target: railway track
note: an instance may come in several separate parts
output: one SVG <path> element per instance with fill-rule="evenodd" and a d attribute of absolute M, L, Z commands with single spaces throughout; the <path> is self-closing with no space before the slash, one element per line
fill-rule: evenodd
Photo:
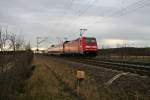
<path fill-rule="evenodd" d="M 75 62 L 83 63 L 84 64 L 93 65 L 98 67 L 102 67 L 110 69 L 115 70 L 121 71 L 128 72 L 141 75 L 141 76 L 145 76 L 145 75 L 149 77 L 150 77 L 150 63 L 138 62 L 132 62 L 118 61 L 108 60 L 104 60 L 93 58 L 71 58 L 63 57 L 64 59 L 69 60 Z"/>

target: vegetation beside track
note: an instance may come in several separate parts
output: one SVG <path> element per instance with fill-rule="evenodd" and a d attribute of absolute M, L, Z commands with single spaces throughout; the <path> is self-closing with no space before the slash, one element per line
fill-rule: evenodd
<path fill-rule="evenodd" d="M 109 56 L 114 55 L 123 57 L 130 56 L 138 56 L 136 57 L 141 56 L 150 56 L 150 48 L 149 47 L 145 48 L 141 48 L 129 47 L 119 47 L 117 48 L 103 48 L 99 50 L 99 55 Z"/>
<path fill-rule="evenodd" d="M 16 51 L 14 52 L 0 52 L 0 99 L 3 100 L 15 100 L 17 96 L 18 96 L 23 93 L 24 93 L 25 89 L 24 91 L 25 80 L 30 77 L 33 67 L 31 66 L 33 55 L 32 51 Z"/>
<path fill-rule="evenodd" d="M 97 58 L 105 59 L 110 60 L 128 61 L 139 62 L 150 62 L 150 48 L 142 48 L 126 47 L 122 47 L 118 48 L 105 48 L 105 49 L 103 48 L 99 50 Z"/>
<path fill-rule="evenodd" d="M 76 70 L 71 69 L 67 64 L 63 63 L 57 62 L 46 57 L 37 56 L 34 60 L 34 65 L 36 65 L 36 67 L 31 78 L 27 81 L 26 88 L 26 92 L 18 99 L 27 99 L 28 97 L 28 100 L 99 100 L 99 94 L 98 96 L 96 85 L 93 83 L 96 83 L 92 81 L 88 75 L 86 75 L 86 79 L 85 80 L 81 85 L 80 91 L 80 95 L 77 94 L 76 87 Z"/>
<path fill-rule="evenodd" d="M 80 69 L 85 71 L 90 78 L 89 77 L 88 81 L 93 81 L 93 84 L 88 86 L 94 86 L 96 89 L 97 90 L 96 93 L 98 93 L 98 96 L 100 100 L 149 100 L 150 98 L 150 78 L 146 77 L 147 76 L 142 76 L 142 77 L 136 74 L 126 73 L 128 74 L 123 75 L 116 79 L 109 85 L 106 84 L 110 82 L 110 80 L 111 80 L 118 75 L 125 72 L 119 71 L 118 71 L 107 69 L 102 67 L 92 66 L 87 64 L 83 64 L 75 62 L 70 62 L 68 58 L 68 60 L 63 58 L 53 57 L 46 57 L 48 58 L 55 61 L 55 63 L 61 63 L 62 65 L 67 64 L 65 65 L 69 66 L 70 70 L 76 70 Z M 57 70 L 61 69 L 62 71 L 63 69 L 63 67 L 61 68 L 59 66 Z M 86 85 L 86 82 L 85 83 Z"/>
<path fill-rule="evenodd" d="M 81 64 L 64 60 L 60 58 L 54 57 L 49 57 L 40 55 L 36 55 L 33 61 L 34 66 L 36 66 L 32 73 L 32 76 L 24 82 L 24 89 L 23 87 L 24 92 L 19 92 L 15 99 L 18 100 L 149 100 L 150 98 L 148 90 L 150 89 L 150 79 L 146 77 L 140 77 L 136 75 L 129 74 L 124 76 L 122 76 L 117 79 L 108 86 L 108 85 L 105 84 L 114 77 L 123 72 L 115 71 L 99 67 Z M 78 96 L 76 89 L 76 72 L 77 70 L 81 70 L 85 71 L 86 75 L 86 79 L 82 82 L 80 90 L 80 94 Z"/>
<path fill-rule="evenodd" d="M 67 93 L 61 90 L 64 88 L 60 86 L 59 82 L 55 77 L 51 71 L 47 69 L 43 60 L 41 59 L 35 58 L 33 63 L 36 67 L 31 78 L 27 81 L 25 89 L 25 93 L 18 98 L 18 100 L 75 100 L 74 98 Z"/>

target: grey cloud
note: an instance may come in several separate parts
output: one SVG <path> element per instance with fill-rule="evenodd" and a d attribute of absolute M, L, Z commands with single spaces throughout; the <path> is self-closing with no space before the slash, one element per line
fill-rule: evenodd
<path fill-rule="evenodd" d="M 25 34 L 23 35 L 28 39 L 32 41 L 34 47 L 35 45 L 35 40 L 36 36 L 48 36 L 53 38 L 57 37 L 61 37 L 63 39 L 64 37 L 68 37 L 69 39 L 73 39 L 77 37 L 79 32 L 79 28 L 86 26 L 91 25 L 88 30 L 89 30 L 87 35 L 91 34 L 96 37 L 97 37 L 97 40 L 106 39 L 120 39 L 140 41 L 144 41 L 144 40 L 148 41 L 150 38 L 149 36 L 150 32 L 150 23 L 149 19 L 150 15 L 150 7 L 148 7 L 148 6 L 123 16 L 113 16 L 109 18 L 107 18 L 110 14 L 138 0 L 136 0 L 130 1 L 132 0 L 127 0 L 125 3 L 124 0 L 119 1 L 117 0 L 92 0 L 96 1 L 82 16 L 78 16 L 80 12 L 81 11 L 86 8 L 88 3 L 89 4 L 93 2 L 88 0 L 73 0 L 72 4 L 71 3 L 72 0 L 1 0 L 0 7 L 0 25 L 7 25 L 10 29 L 12 31 L 18 30 L 22 30 L 21 34 Z M 57 42 L 57 40 L 55 39 L 51 39 L 52 42 Z M 101 21 L 105 15 L 105 19 Z"/>

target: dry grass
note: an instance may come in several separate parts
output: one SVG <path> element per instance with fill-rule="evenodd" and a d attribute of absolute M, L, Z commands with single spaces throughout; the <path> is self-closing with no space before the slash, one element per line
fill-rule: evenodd
<path fill-rule="evenodd" d="M 75 87 L 75 78 L 76 70 L 78 70 L 80 69 L 85 71 L 86 73 L 86 78 L 82 85 L 81 91 L 81 95 L 85 97 L 86 100 L 150 100 L 150 96 L 149 96 L 148 92 L 150 89 L 150 79 L 147 77 L 141 77 L 137 75 L 132 74 L 126 75 L 128 76 L 123 76 L 118 79 L 111 84 L 111 86 L 107 87 L 105 84 L 106 82 L 116 75 L 120 73 L 121 72 L 106 69 L 102 68 L 93 67 L 89 66 L 89 67 L 86 65 L 71 63 L 57 59 L 56 60 L 52 58 L 44 58 L 42 59 L 47 59 L 47 62 L 53 63 L 52 66 L 63 79 L 64 80 L 69 83 L 71 87 Z"/>
<path fill-rule="evenodd" d="M 44 59 L 46 60 L 45 63 L 47 63 L 49 66 L 50 67 L 60 76 L 62 80 L 64 80 L 67 85 L 72 88 L 72 91 L 73 89 L 76 93 L 76 71 L 79 70 L 83 70 L 81 69 L 75 69 L 71 68 L 68 64 L 63 63 L 53 60 L 49 60 L 49 59 L 45 57 Z M 85 80 L 81 83 L 80 90 L 80 97 L 81 95 L 84 99 L 89 100 L 99 100 L 99 93 L 98 95 L 97 87 L 95 83 L 96 83 L 94 79 L 93 81 L 93 78 L 89 76 L 85 70 L 84 70 L 86 74 L 86 76 Z"/>
<path fill-rule="evenodd" d="M 36 67 L 31 78 L 27 81 L 25 94 L 24 94 L 19 97 L 18 96 L 18 100 L 27 100 L 25 99 L 32 100 L 77 100 L 74 97 L 64 90 L 64 88 L 57 79 L 52 72 L 45 67 L 45 63 L 44 60 L 40 59 L 36 59 L 35 57 L 34 61 L 34 65 L 35 63 Z"/>
<path fill-rule="evenodd" d="M 0 69 L 1 67 L 0 72 L 0 99 L 4 100 L 7 99 L 5 100 L 10 100 L 10 99 L 12 100 L 19 95 L 21 94 L 19 93 L 24 93 L 24 85 L 25 81 L 31 74 L 31 67 L 32 69 L 31 65 L 33 54 L 31 51 L 23 51 L 19 52 L 14 52 L 8 53 L 10 52 L 4 52 L 0 54 Z"/>
<path fill-rule="evenodd" d="M 143 78 L 143 80 L 136 76 L 129 76 L 121 77 L 110 86 L 108 87 L 103 83 L 107 82 L 110 79 L 115 75 L 119 73 L 119 72 L 103 69 L 102 68 L 98 69 L 89 67 L 74 65 L 64 62 L 64 61 L 43 56 L 36 56 L 36 60 L 35 58 L 34 63 L 36 67 L 31 78 L 27 81 L 25 94 L 22 94 L 19 98 L 19 100 L 27 100 L 25 99 L 32 100 L 77 100 L 81 99 L 90 100 L 149 100 L 150 98 L 144 94 L 143 94 L 145 90 L 149 88 L 148 86 L 149 80 L 147 83 L 142 83 L 142 81 L 144 82 L 148 78 Z M 82 83 L 80 89 L 80 95 L 76 95 L 76 71 L 78 70 L 84 70 L 86 74 L 86 78 L 85 79 Z M 136 91 L 136 86 L 140 86 L 138 87 Z M 145 88 L 142 87 L 145 86 Z M 140 91 L 137 90 L 139 89 Z"/>

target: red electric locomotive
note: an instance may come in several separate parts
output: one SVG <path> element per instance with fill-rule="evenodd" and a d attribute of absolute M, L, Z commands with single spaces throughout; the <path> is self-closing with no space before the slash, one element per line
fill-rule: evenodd
<path fill-rule="evenodd" d="M 75 40 L 71 41 L 67 41 L 62 44 L 63 45 L 55 46 L 54 48 L 52 47 L 48 49 L 48 53 L 52 54 L 67 55 L 81 55 L 92 56 L 96 56 L 98 51 L 97 42 L 96 43 L 96 38 L 92 37 L 83 37 L 79 38 Z"/>
<path fill-rule="evenodd" d="M 93 37 L 82 37 L 75 40 L 67 42 L 69 41 L 67 41 L 64 43 L 63 48 L 64 54 L 79 55 L 79 54 L 82 55 L 95 55 L 93 56 L 97 55 L 98 49 L 96 39 Z"/>

